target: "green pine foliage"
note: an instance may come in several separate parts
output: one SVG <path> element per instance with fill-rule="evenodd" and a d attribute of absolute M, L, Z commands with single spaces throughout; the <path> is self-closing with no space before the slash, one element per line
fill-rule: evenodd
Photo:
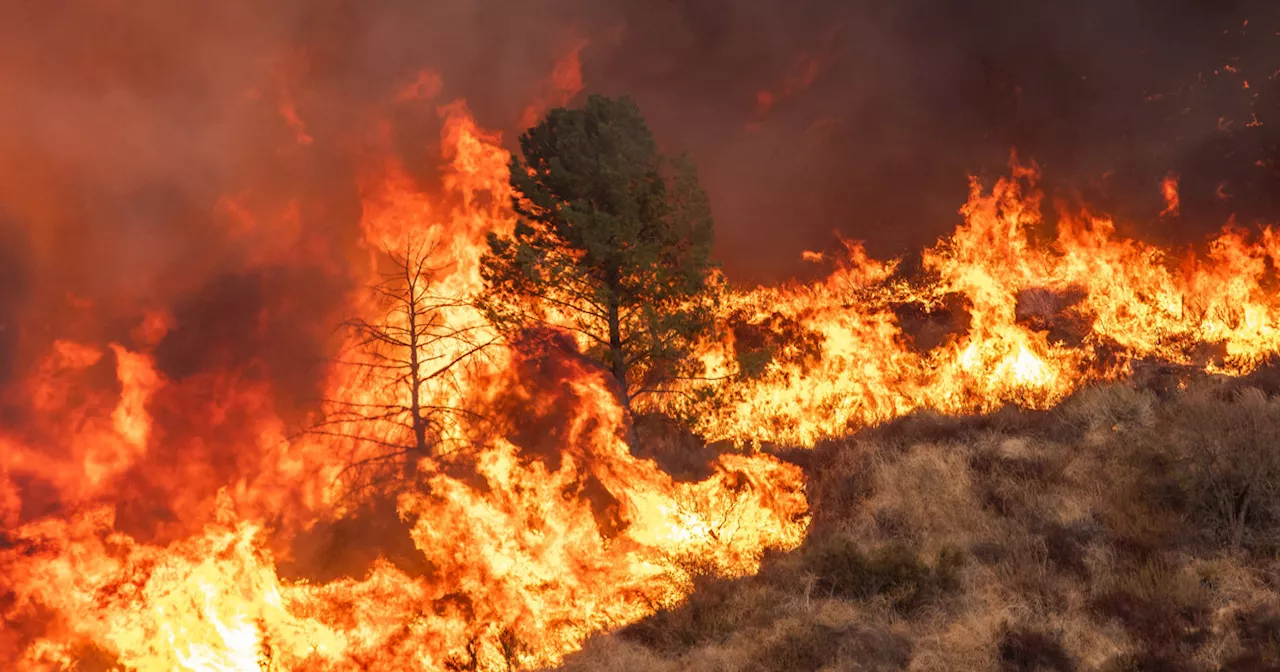
<path fill-rule="evenodd" d="M 672 379 L 693 372 L 689 348 L 710 325 L 712 313 L 710 285 L 712 226 L 709 204 L 692 165 L 685 157 L 671 158 L 660 154 L 653 136 L 633 100 L 594 95 L 580 109 L 557 108 L 520 137 L 520 155 L 512 158 L 510 174 L 517 224 L 511 236 L 490 235 L 481 270 L 488 289 L 480 303 L 492 321 L 510 332 L 552 320 L 586 337 L 592 347 L 587 351 L 611 372 L 618 383 L 624 405 L 640 395 L 657 391 Z"/>

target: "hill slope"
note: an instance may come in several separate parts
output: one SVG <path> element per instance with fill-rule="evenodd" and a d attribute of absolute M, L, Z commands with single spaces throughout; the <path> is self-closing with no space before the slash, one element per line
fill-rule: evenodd
<path fill-rule="evenodd" d="M 1202 380 L 1185 389 L 1158 393 L 1126 384 L 1084 389 L 1050 412 L 1008 410 L 984 417 L 956 418 L 919 414 L 790 456 L 805 465 L 814 524 L 802 548 L 768 556 L 758 576 L 730 580 L 689 568 L 696 589 L 688 601 L 615 633 L 595 636 L 562 669 L 589 670 L 1280 670 L 1280 400 L 1247 381 Z"/>

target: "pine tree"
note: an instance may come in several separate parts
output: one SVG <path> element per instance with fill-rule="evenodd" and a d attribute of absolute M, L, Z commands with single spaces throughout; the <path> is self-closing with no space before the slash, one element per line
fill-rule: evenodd
<path fill-rule="evenodd" d="M 624 408 L 637 396 L 660 390 L 662 385 L 694 368 L 688 357 L 692 343 L 710 326 L 709 285 L 712 221 L 708 201 L 691 163 L 685 157 L 669 158 L 659 153 L 656 142 L 633 100 L 592 95 L 580 109 L 557 108 L 520 137 L 520 156 L 512 158 L 510 174 L 517 224 L 511 236 L 490 235 L 482 272 L 488 289 L 481 303 L 496 324 L 515 330 L 538 322 L 572 330 L 588 343 L 588 352 L 613 374 Z"/>

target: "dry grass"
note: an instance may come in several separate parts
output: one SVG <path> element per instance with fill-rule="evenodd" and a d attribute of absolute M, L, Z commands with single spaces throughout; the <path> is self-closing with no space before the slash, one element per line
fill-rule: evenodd
<path fill-rule="evenodd" d="M 687 602 L 614 633 L 598 635 L 564 663 L 567 670 L 948 670 L 1045 671 L 1231 670 L 1280 671 L 1280 399 L 1241 384 L 1204 381 L 1181 393 L 1115 385 L 1084 389 L 1050 412 L 1007 411 L 980 418 L 952 418 L 923 413 L 820 446 L 803 456 L 814 519 L 806 543 L 792 552 L 768 554 L 757 576 L 734 579 L 703 576 Z"/>

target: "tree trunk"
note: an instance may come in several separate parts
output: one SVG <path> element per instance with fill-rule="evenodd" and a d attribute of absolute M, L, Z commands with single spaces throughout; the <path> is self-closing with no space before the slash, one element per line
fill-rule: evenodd
<path fill-rule="evenodd" d="M 408 308 L 409 338 L 409 358 L 410 408 L 412 429 L 414 434 L 414 445 L 406 457 L 405 474 L 406 479 L 412 480 L 416 475 L 419 462 L 429 456 L 430 452 L 426 436 L 426 423 L 423 417 L 420 398 L 421 388 L 418 334 L 417 329 L 417 305 L 412 299 L 413 286 L 411 283 L 411 300 Z"/>
<path fill-rule="evenodd" d="M 623 351 L 620 327 L 619 305 L 615 293 L 608 302 L 609 337 L 610 345 L 610 363 L 612 372 L 620 388 L 620 400 L 622 407 L 630 413 L 630 401 L 628 388 L 626 359 Z"/>

